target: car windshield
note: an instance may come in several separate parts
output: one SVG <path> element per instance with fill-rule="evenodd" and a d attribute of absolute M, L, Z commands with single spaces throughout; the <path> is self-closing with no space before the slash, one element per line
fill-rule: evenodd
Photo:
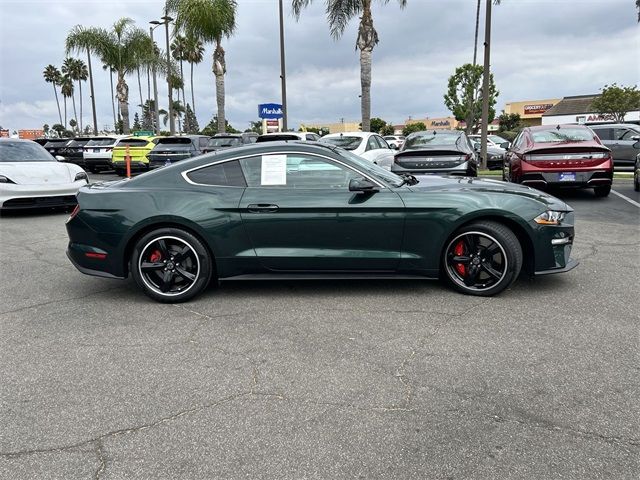
<path fill-rule="evenodd" d="M 88 140 L 84 139 L 76 139 L 71 141 L 65 146 L 68 147 L 80 147 L 85 146 L 88 142 Z"/>
<path fill-rule="evenodd" d="M 51 154 L 38 144 L 33 142 L 10 142 L 0 141 L 0 162 L 48 162 L 55 161 Z"/>
<path fill-rule="evenodd" d="M 43 146 L 46 148 L 59 148 L 64 146 L 71 140 L 65 139 L 61 139 L 63 140 L 50 140 Z"/>
<path fill-rule="evenodd" d="M 165 138 L 160 138 L 157 143 L 158 145 L 162 144 L 163 145 L 190 145 L 191 143 L 191 139 L 187 137 L 169 137 Z"/>
<path fill-rule="evenodd" d="M 488 138 L 490 140 L 494 143 L 498 145 L 499 145 L 502 143 L 508 142 L 509 141 L 497 135 L 489 135 Z"/>
<path fill-rule="evenodd" d="M 335 137 L 322 137 L 321 141 L 340 147 L 346 150 L 356 150 L 363 140 L 361 137 L 351 136 L 337 136 Z"/>
<path fill-rule="evenodd" d="M 92 146 L 109 146 L 115 143 L 117 139 L 113 138 L 101 138 L 97 139 L 93 139 L 89 140 L 85 146 L 89 147 Z"/>
<path fill-rule="evenodd" d="M 593 140 L 593 135 L 589 130 L 581 128 L 560 128 L 561 129 L 531 131 L 531 133 L 534 143 L 576 142 L 588 141 Z"/>
<path fill-rule="evenodd" d="M 404 182 L 402 178 L 395 174 L 355 154 L 342 148 L 336 148 L 334 151 L 354 164 L 359 168 L 379 180 L 392 185 L 392 186 L 397 187 L 401 186 Z"/>
<path fill-rule="evenodd" d="M 148 142 L 147 140 L 139 139 L 123 139 L 118 143 L 118 147 L 134 146 L 135 147 L 142 147 L 147 146 Z"/>
<path fill-rule="evenodd" d="M 459 134 L 451 132 L 437 132 L 423 132 L 415 134 L 407 138 L 404 148 L 405 150 L 410 149 L 418 149 L 432 145 L 455 145 L 461 137 Z"/>
<path fill-rule="evenodd" d="M 242 144 L 241 138 L 237 137 L 216 137 L 209 140 L 208 147 L 229 147 L 238 146 Z"/>

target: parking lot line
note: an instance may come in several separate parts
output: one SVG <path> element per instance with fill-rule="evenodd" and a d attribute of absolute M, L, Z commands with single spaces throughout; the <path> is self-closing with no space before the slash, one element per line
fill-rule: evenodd
<path fill-rule="evenodd" d="M 640 203 L 637 202 L 618 192 L 614 190 L 611 190 L 611 192 L 626 201 L 639 208 L 640 208 Z"/>

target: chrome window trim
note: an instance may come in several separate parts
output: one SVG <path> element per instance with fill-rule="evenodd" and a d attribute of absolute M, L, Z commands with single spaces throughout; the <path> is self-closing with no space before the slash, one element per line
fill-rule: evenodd
<path fill-rule="evenodd" d="M 282 151 L 278 152 L 270 152 L 266 154 L 253 154 L 221 160 L 200 166 L 181 172 L 182 176 L 187 183 L 198 186 L 235 188 L 271 188 L 270 186 L 258 187 L 252 187 L 248 186 L 244 187 L 227 185 L 214 185 L 197 183 L 188 178 L 188 174 L 194 171 L 220 164 L 233 161 L 238 161 L 243 159 L 266 155 L 285 155 L 292 154 L 309 155 L 317 157 L 337 163 L 361 175 L 379 186 L 379 187 L 389 189 L 389 186 L 354 167 L 343 162 L 320 154 L 301 151 Z M 283 188 L 281 187 L 272 187 L 275 188 Z"/>

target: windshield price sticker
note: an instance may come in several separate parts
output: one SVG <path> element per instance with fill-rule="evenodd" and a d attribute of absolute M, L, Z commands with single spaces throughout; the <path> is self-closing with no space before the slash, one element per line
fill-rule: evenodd
<path fill-rule="evenodd" d="M 262 155 L 261 172 L 261 185 L 286 185 L 286 175 L 287 155 Z"/>

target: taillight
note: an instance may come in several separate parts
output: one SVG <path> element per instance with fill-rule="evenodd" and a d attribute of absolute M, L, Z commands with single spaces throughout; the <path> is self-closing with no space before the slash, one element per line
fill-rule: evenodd
<path fill-rule="evenodd" d="M 69 217 L 67 221 L 69 221 L 76 217 L 80 210 L 80 207 L 78 203 L 74 208 Z"/>

